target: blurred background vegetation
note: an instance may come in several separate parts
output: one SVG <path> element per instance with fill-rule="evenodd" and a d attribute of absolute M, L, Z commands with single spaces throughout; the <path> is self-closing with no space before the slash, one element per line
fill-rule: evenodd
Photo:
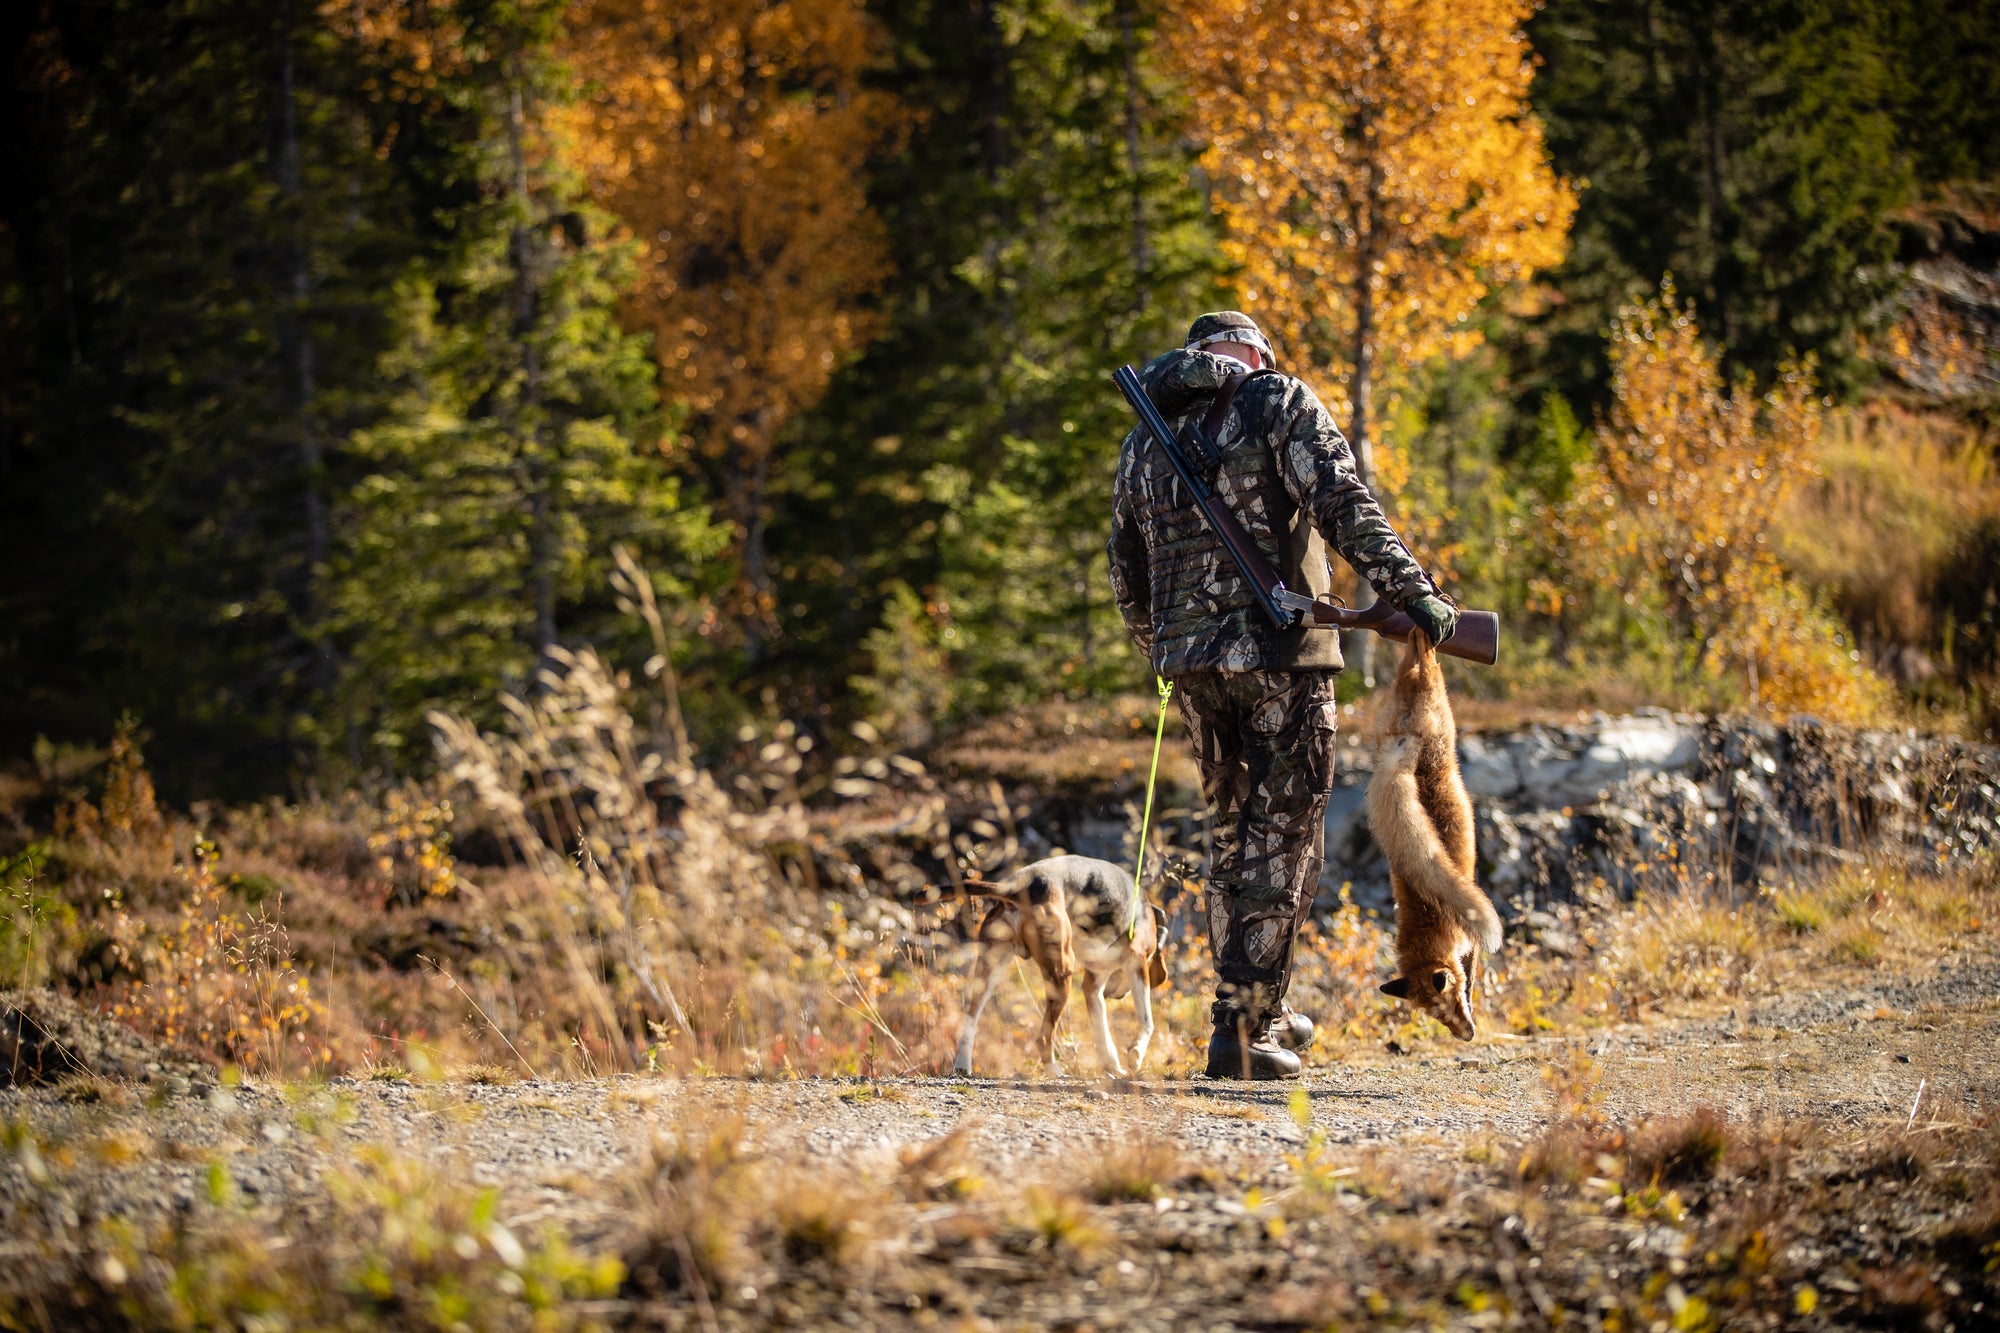
<path fill-rule="evenodd" d="M 184 797 L 328 790 L 429 765 L 428 709 L 485 720 L 563 651 L 674 670 L 695 744 L 712 750 L 782 719 L 808 739 L 862 721 L 902 746 L 1006 707 L 1145 684 L 1109 599 L 1102 554 L 1110 469 L 1127 422 L 1107 372 L 1170 347 L 1196 312 L 1241 305 L 1288 335 L 1279 353 L 1348 421 L 1365 404 L 1378 490 L 1453 592 L 1508 619 L 1506 668 L 1458 678 L 1467 690 L 1563 705 L 1652 703 L 1917 721 L 1991 735 L 2000 647 L 2000 5 L 1991 0 L 1714 0 L 1707 4 L 1217 0 L 1227 41 L 1153 0 L 29 0 L 0 19 L 0 593 L 0 756 L 107 738 L 126 710 L 143 718 L 164 789 Z M 611 581 L 621 546 L 652 574 L 667 653 Z M 1373 343 L 1357 309 L 1377 300 L 1388 335 Z"/>

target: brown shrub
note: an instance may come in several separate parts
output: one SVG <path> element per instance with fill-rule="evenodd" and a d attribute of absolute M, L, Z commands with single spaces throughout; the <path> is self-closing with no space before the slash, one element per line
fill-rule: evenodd
<path fill-rule="evenodd" d="M 1694 1181 L 1712 1176 L 1723 1161 L 1731 1145 L 1731 1131 L 1727 1117 L 1715 1107 L 1701 1106 L 1687 1116 L 1662 1118 L 1643 1123 L 1630 1137 L 1627 1149 L 1628 1180 L 1664 1184 Z"/>

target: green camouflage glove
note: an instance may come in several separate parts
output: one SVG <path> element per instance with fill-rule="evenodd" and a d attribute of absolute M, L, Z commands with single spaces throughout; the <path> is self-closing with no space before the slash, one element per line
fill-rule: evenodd
<path fill-rule="evenodd" d="M 1404 608 L 1405 612 L 1430 639 L 1434 647 L 1450 639 L 1458 619 L 1458 611 L 1442 598 L 1434 595 L 1426 595 L 1417 599 Z"/>

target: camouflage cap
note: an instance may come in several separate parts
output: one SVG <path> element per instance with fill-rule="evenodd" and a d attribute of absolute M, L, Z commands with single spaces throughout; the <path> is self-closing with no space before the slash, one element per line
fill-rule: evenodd
<path fill-rule="evenodd" d="M 1184 347 L 1192 351 L 1216 342 L 1234 342 L 1258 348 L 1268 361 L 1275 362 L 1275 355 L 1268 341 L 1250 317 L 1238 311 L 1224 311 L 1205 314 L 1196 319 L 1190 327 Z"/>

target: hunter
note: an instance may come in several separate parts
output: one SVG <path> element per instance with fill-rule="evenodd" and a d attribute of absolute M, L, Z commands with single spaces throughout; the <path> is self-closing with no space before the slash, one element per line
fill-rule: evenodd
<path fill-rule="evenodd" d="M 1323 630 L 1276 629 L 1143 426 L 1124 439 L 1115 479 L 1109 561 L 1114 595 L 1133 640 L 1173 689 L 1195 752 L 1212 820 L 1213 853 L 1205 900 L 1217 987 L 1206 1071 L 1209 1077 L 1271 1079 L 1299 1076 L 1314 1024 L 1287 1004 L 1296 932 L 1313 903 L 1323 862 L 1324 816 L 1335 772 L 1336 674 L 1344 667 L 1337 634 Z M 1330 590 L 1329 543 L 1386 600 L 1409 615 L 1437 644 L 1451 636 L 1458 613 L 1403 543 L 1358 475 L 1350 445 L 1307 385 L 1274 369 L 1271 345 L 1250 317 L 1228 311 L 1203 315 L 1190 327 L 1185 346 L 1149 362 L 1140 376 L 1154 403 L 1183 438 L 1190 422 L 1204 422 L 1220 453 L 1208 462 L 1212 485 L 1291 590 L 1323 598 Z"/>

